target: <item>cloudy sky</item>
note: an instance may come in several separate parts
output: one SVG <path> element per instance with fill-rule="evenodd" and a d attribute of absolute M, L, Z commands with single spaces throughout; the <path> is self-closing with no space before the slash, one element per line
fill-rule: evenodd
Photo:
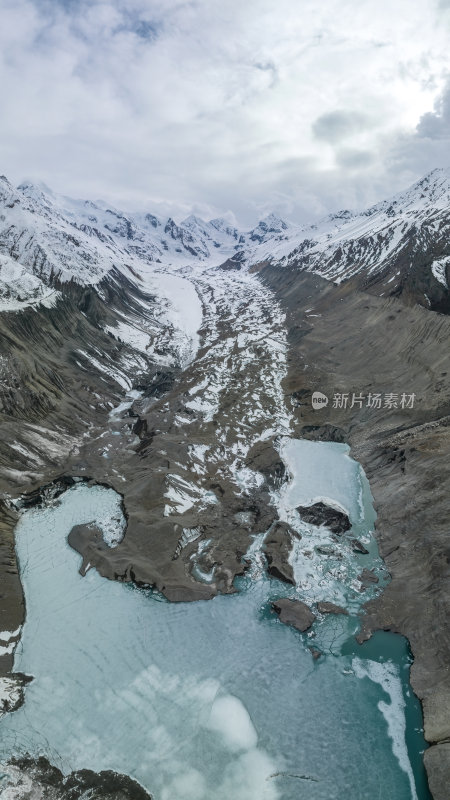
<path fill-rule="evenodd" d="M 57 191 L 80 197 L 104 198 L 126 209 L 146 208 L 180 218 L 193 211 L 206 217 L 233 211 L 241 224 L 250 224 L 269 209 L 302 222 L 343 207 L 362 207 L 403 188 L 432 168 L 450 165 L 450 0 L 181 0 L 0 0 L 0 170 L 16 183 L 24 178 L 44 181 Z"/>

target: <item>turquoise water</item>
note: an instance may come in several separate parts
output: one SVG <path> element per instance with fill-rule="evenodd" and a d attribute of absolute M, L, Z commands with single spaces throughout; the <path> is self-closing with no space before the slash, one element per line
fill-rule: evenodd
<path fill-rule="evenodd" d="M 238 581 L 239 594 L 191 604 L 171 604 L 155 593 L 104 580 L 92 569 L 83 577 L 79 575 L 80 557 L 66 543 L 72 525 L 97 519 L 106 531 L 118 513 L 118 497 L 111 489 L 78 485 L 66 492 L 54 506 L 26 511 L 17 526 L 16 541 L 27 606 L 27 618 L 15 659 L 15 669 L 33 675 L 23 707 L 0 721 L 0 755 L 4 760 L 17 753 L 43 754 L 65 771 L 81 768 L 115 770 L 132 775 L 159 800 L 360 800 L 428 798 L 420 752 L 424 746 L 419 705 L 408 688 L 409 655 L 403 638 L 379 633 L 361 648 L 354 641 L 355 617 L 319 618 L 307 635 L 282 625 L 270 607 L 271 599 L 287 595 L 286 586 L 260 573 L 258 548 L 254 546 L 254 574 Z M 322 595 L 331 586 L 329 600 L 353 573 L 351 564 L 346 575 L 321 573 Z M 315 571 L 309 575 L 300 570 L 300 579 L 312 585 L 296 591 L 314 594 Z M 351 510 L 361 525 L 365 507 L 358 502 Z M 315 662 L 308 648 L 314 644 L 324 655 Z M 351 590 L 348 603 L 356 603 L 356 590 Z M 293 516 L 284 497 L 285 514 Z M 336 494 L 335 502 L 351 502 Z M 352 503 L 361 493 L 351 490 Z"/>
<path fill-rule="evenodd" d="M 389 578 L 382 560 L 379 555 L 374 533 L 375 514 L 368 480 L 359 464 L 349 456 L 349 446 L 341 444 L 290 439 L 285 438 L 281 447 L 281 454 L 292 478 L 282 489 L 278 503 L 279 516 L 297 530 L 301 537 L 295 544 L 291 560 L 297 585 L 297 595 L 308 603 L 320 600 L 332 601 L 355 613 L 359 612 L 362 605 L 379 591 Z M 298 505 L 307 506 L 318 502 L 325 502 L 348 514 L 353 528 L 347 534 L 335 536 L 324 527 L 318 528 L 302 522 L 296 510 Z M 371 568 L 378 578 L 378 583 L 362 593 L 358 577 L 364 568 Z M 352 539 L 358 539 L 368 551 L 368 556 L 355 553 L 352 544 Z M 329 548 L 331 554 L 325 557 L 317 550 L 319 546 Z"/>

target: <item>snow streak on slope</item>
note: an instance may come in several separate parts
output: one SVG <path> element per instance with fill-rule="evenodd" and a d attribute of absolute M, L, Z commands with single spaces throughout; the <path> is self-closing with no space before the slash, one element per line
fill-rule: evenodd
<path fill-rule="evenodd" d="M 15 260 L 8 256 L 0 255 L 0 312 L 7 311 L 17 311 L 27 307 L 37 307 L 41 305 L 49 307 L 53 306 L 61 293 L 46 285 L 37 277 L 29 272 Z"/>

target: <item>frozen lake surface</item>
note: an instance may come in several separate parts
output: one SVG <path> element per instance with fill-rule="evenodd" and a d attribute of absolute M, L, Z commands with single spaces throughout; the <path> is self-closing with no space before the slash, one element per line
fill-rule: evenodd
<path fill-rule="evenodd" d="M 17 549 L 26 599 L 27 617 L 15 658 L 15 670 L 33 675 L 23 707 L 0 721 L 0 754 L 4 760 L 20 753 L 46 756 L 65 772 L 86 767 L 93 770 L 112 769 L 133 776 L 158 800 L 376 800 L 380 798 L 411 800 L 427 798 L 420 753 L 423 743 L 419 705 L 409 690 L 407 646 L 402 638 L 381 633 L 361 648 L 353 641 L 357 623 L 353 616 L 320 618 L 306 635 L 280 624 L 269 603 L 280 596 L 298 596 L 310 602 L 320 599 L 340 600 L 352 611 L 365 600 L 353 582 L 362 562 L 342 545 L 341 575 L 314 556 L 306 569 L 300 550 L 294 556 L 298 588 L 289 588 L 256 569 L 239 583 L 239 594 L 188 604 L 169 604 L 158 594 L 103 579 L 92 569 L 83 577 L 79 574 L 80 556 L 67 545 L 67 537 L 73 525 L 95 520 L 113 542 L 112 529 L 123 525 L 118 494 L 108 488 L 79 484 L 65 492 L 55 505 L 25 511 L 16 530 Z M 302 529 L 301 547 L 313 550 L 318 539 L 330 533 L 301 523 L 294 506 L 322 498 L 348 511 L 357 536 L 367 541 L 371 568 L 382 568 L 370 531 L 374 517 L 361 469 L 349 458 L 346 446 L 285 441 L 281 450 L 293 478 L 279 499 L 280 516 Z M 320 648 L 324 655 L 314 662 L 309 645 Z M 253 557 L 258 566 L 258 546 L 255 542 Z"/>

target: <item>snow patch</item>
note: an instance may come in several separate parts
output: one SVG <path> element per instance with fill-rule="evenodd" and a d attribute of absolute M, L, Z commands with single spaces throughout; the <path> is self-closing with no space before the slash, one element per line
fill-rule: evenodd
<path fill-rule="evenodd" d="M 446 271 L 450 263 L 450 256 L 433 262 L 431 267 L 432 273 L 436 280 L 447 289 L 449 289 L 446 276 Z"/>
<path fill-rule="evenodd" d="M 10 312 L 19 311 L 29 307 L 36 308 L 41 305 L 48 308 L 54 307 L 61 293 L 47 286 L 36 276 L 28 271 L 20 264 L 2 253 L 0 257 L 0 312 Z"/>

